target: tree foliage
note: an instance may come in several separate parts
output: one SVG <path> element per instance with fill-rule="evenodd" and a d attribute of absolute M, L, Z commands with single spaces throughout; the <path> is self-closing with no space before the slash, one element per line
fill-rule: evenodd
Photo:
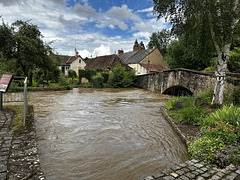
<path fill-rule="evenodd" d="M 38 68 L 43 69 L 44 77 L 48 78 L 52 73 L 57 68 L 58 62 L 53 60 L 48 56 L 51 51 L 51 47 L 43 42 L 41 33 L 37 26 L 32 24 L 28 21 L 22 21 L 18 20 L 10 26 L 3 22 L 0 26 L 0 51 L 5 60 L 4 62 L 7 66 L 8 70 L 15 72 L 22 72 L 20 75 L 28 76 L 29 78 L 30 85 L 32 84 L 33 72 L 34 69 Z M 10 66 L 14 63 L 14 67 Z"/>
<path fill-rule="evenodd" d="M 117 66 L 113 67 L 112 72 L 111 81 L 110 79 L 111 83 L 111 85 L 115 88 L 119 88 L 117 87 L 124 88 L 129 87 L 133 85 L 134 85 L 135 77 L 136 79 L 135 72 L 136 71 L 130 70 L 132 71 L 127 71 L 126 68 L 120 65 Z"/>
<path fill-rule="evenodd" d="M 154 4 L 154 12 L 158 14 L 158 18 L 163 17 L 172 24 L 172 33 L 179 35 L 183 33 L 190 34 L 196 32 L 198 32 L 204 24 L 206 30 L 207 29 L 213 41 L 214 46 L 218 55 L 217 69 L 216 73 L 216 80 L 213 97 L 212 104 L 223 104 L 223 94 L 226 76 L 227 62 L 228 64 L 230 46 L 232 42 L 232 39 L 236 25 L 240 17 L 239 0 L 211 0 L 193 1 L 183 0 L 179 1 L 167 0 L 153 0 Z"/>
<path fill-rule="evenodd" d="M 157 48 L 166 59 L 167 51 L 168 46 L 171 39 L 171 35 L 169 30 L 163 29 L 163 30 L 159 32 L 160 31 L 156 32 L 153 32 L 150 38 L 150 42 L 148 44 L 148 48 L 152 49 L 153 47 Z"/>

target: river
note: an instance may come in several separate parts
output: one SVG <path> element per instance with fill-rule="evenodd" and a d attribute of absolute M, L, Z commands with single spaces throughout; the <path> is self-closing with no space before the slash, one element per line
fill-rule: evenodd
<path fill-rule="evenodd" d="M 32 92 L 28 93 L 29 102 L 34 108 L 38 147 L 40 151 L 40 158 L 41 166 L 48 180 L 86 180 L 90 179 L 129 180 L 134 180 L 140 177 L 153 174 L 183 162 L 187 160 L 186 149 L 184 145 L 160 113 L 159 109 L 169 97 L 169 96 L 149 92 L 142 89 L 94 89 L 74 88 L 73 90 L 67 91 Z"/>

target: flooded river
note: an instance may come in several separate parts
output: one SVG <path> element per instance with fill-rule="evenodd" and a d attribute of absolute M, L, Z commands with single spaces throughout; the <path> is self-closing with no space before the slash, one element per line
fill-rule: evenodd
<path fill-rule="evenodd" d="M 153 174 L 183 162 L 187 160 L 186 149 L 182 142 L 176 135 L 169 124 L 165 120 L 159 112 L 159 107 L 170 97 L 153 93 L 140 89 L 84 89 L 80 88 L 69 91 L 47 92 L 32 92 L 28 93 L 29 101 L 34 107 L 38 146 L 40 151 L 40 159 L 42 168 L 48 180 L 81 180 L 87 179 L 130 180 Z"/>

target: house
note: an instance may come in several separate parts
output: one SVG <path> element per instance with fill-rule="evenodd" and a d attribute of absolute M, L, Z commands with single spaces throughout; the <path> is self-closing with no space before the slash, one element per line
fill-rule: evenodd
<path fill-rule="evenodd" d="M 142 50 L 141 51 L 140 46 L 138 46 L 135 44 L 133 48 L 133 51 L 125 53 L 124 54 L 123 50 L 119 50 L 118 53 L 119 58 L 121 59 L 132 68 L 136 70 L 136 75 L 139 75 L 146 74 L 150 72 L 154 72 L 163 71 L 168 69 L 167 67 L 168 65 L 166 61 L 160 52 L 157 48 Z"/>
<path fill-rule="evenodd" d="M 121 65 L 125 67 L 127 68 L 125 69 L 131 69 L 123 60 L 118 57 L 118 55 L 112 54 L 114 55 L 109 55 L 96 57 L 93 61 L 86 66 L 85 69 L 95 69 L 99 68 L 103 69 L 107 71 L 111 69 L 113 67 L 117 65 Z"/>
<path fill-rule="evenodd" d="M 76 54 L 75 56 L 59 55 L 52 55 L 51 54 L 52 58 L 59 59 L 60 63 L 59 68 L 65 76 L 66 75 L 68 74 L 68 70 L 70 69 L 74 70 L 78 75 L 78 70 L 80 69 L 84 69 L 87 64 L 83 58 L 79 55 L 78 56 L 78 52 L 76 50 Z"/>

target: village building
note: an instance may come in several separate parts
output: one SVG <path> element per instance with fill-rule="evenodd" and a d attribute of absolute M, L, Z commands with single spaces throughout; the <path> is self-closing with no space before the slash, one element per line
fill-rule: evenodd
<path fill-rule="evenodd" d="M 131 69 L 123 60 L 118 57 L 118 55 L 112 54 L 114 55 L 109 55 L 96 57 L 93 61 L 86 66 L 85 69 L 98 69 L 96 68 L 103 69 L 104 71 L 108 71 L 112 68 L 117 65 L 121 65 L 125 67 L 127 68 L 125 69 Z"/>
<path fill-rule="evenodd" d="M 68 70 L 70 69 L 74 70 L 78 75 L 78 70 L 83 69 L 84 69 L 87 64 L 83 58 L 79 55 L 77 51 L 76 50 L 76 54 L 75 56 L 59 55 L 51 55 L 51 57 L 59 60 L 60 61 L 59 68 L 62 72 L 64 75 L 68 75 Z"/>
<path fill-rule="evenodd" d="M 146 74 L 152 72 L 156 72 L 168 70 L 168 65 L 166 61 L 160 52 L 157 48 L 149 49 L 142 49 L 140 45 L 135 42 L 134 46 L 133 47 L 133 51 L 125 53 L 124 52 L 123 50 L 118 50 L 118 55 L 120 59 L 121 59 L 132 68 L 136 71 L 136 75 L 141 75 Z"/>

